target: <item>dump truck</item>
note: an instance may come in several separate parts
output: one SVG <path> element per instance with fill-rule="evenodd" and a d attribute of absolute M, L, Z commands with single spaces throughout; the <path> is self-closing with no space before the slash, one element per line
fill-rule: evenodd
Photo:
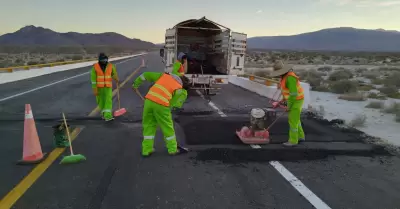
<path fill-rule="evenodd" d="M 203 17 L 199 19 L 191 19 L 178 23 L 172 28 L 167 29 L 165 35 L 165 43 L 164 47 L 160 49 L 160 55 L 165 65 L 165 72 L 172 72 L 173 66 L 179 53 L 182 52 L 187 55 L 188 61 L 185 65 L 185 76 L 189 79 L 192 84 L 192 89 L 202 90 L 207 95 L 214 95 L 220 90 L 222 85 L 228 84 L 228 76 L 234 74 L 239 75 L 243 73 L 247 41 L 247 35 L 243 33 L 234 32 L 230 29 Z"/>

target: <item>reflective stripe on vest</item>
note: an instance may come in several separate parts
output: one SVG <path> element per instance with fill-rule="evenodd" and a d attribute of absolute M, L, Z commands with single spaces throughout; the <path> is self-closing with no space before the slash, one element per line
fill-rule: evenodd
<path fill-rule="evenodd" d="M 97 77 L 96 81 L 97 83 L 97 87 L 101 88 L 103 87 L 107 87 L 111 88 L 112 86 L 112 73 L 113 65 L 110 63 L 108 63 L 106 69 L 104 73 L 99 64 L 100 63 L 95 63 L 94 66 L 94 68 L 96 72 Z"/>
<path fill-rule="evenodd" d="M 166 74 L 163 74 L 150 89 L 145 98 L 164 106 L 169 107 L 170 105 L 170 101 L 172 98 L 173 92 L 178 89 L 182 89 L 182 85 L 175 79 L 170 75 Z"/>
<path fill-rule="evenodd" d="M 289 100 L 288 99 L 291 94 L 289 90 L 286 85 L 286 81 L 288 76 L 292 76 L 296 78 L 297 80 L 296 86 L 297 88 L 297 93 L 291 96 L 296 96 L 296 100 L 299 100 L 304 99 L 303 89 L 299 81 L 299 79 L 298 77 L 295 73 L 291 72 L 290 72 L 282 78 L 281 81 L 280 85 L 283 97 L 285 100 Z"/>

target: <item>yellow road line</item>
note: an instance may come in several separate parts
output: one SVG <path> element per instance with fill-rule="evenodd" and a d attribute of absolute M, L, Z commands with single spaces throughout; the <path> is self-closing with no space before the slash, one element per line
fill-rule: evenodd
<path fill-rule="evenodd" d="M 22 196 L 37 180 L 50 166 L 60 155 L 64 152 L 65 148 L 55 148 L 47 157 L 46 159 L 33 168 L 31 172 L 21 181 L 5 196 L 3 198 L 0 202 L 0 209 L 10 209 Z M 143 59 L 142 64 L 121 83 L 120 88 L 124 86 L 143 66 Z M 75 140 L 81 131 L 81 128 L 75 128 L 71 134 L 71 141 Z M 93 116 L 99 112 L 99 108 L 97 106 L 88 116 Z M 117 91 L 117 90 L 112 91 L 114 97 Z"/>

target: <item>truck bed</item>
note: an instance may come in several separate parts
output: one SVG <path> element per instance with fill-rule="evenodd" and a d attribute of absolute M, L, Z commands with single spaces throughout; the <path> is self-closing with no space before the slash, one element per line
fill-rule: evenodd
<path fill-rule="evenodd" d="M 196 61 L 188 61 L 188 67 L 187 74 L 202 74 L 201 68 L 201 63 Z M 216 67 L 210 64 L 206 63 L 204 64 L 202 64 L 203 68 L 203 74 L 221 75 L 226 75 L 218 71 Z"/>

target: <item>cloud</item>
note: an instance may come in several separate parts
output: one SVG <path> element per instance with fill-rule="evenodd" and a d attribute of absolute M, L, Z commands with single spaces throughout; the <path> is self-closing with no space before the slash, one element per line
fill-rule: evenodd
<path fill-rule="evenodd" d="M 386 7 L 391 6 L 400 5 L 400 0 L 319 0 L 319 3 L 331 3 L 335 4 L 339 6 L 345 6 L 352 5 L 356 7 L 374 7 L 378 6 L 381 7 Z"/>
<path fill-rule="evenodd" d="M 400 0 L 393 0 L 391 1 L 384 1 L 378 2 L 378 6 L 382 6 L 384 7 L 389 6 L 400 5 Z"/>
<path fill-rule="evenodd" d="M 262 10 L 259 10 L 255 12 L 257 13 L 255 14 L 259 14 L 263 12 Z"/>

